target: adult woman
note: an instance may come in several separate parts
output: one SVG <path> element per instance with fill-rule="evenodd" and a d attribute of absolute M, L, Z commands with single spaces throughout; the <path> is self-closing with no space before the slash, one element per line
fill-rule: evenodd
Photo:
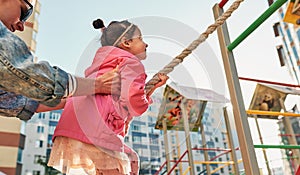
<path fill-rule="evenodd" d="M 115 70 L 111 71 L 96 79 L 84 78 L 76 77 L 68 73 L 57 67 L 52 67 L 46 62 L 33 63 L 32 55 L 23 41 L 11 32 L 24 30 L 24 23 L 29 17 L 31 15 L 33 6 L 26 0 L 0 0 L 0 79 L 0 115 L 18 117 L 25 120 L 29 119 L 38 108 L 40 106 L 57 106 L 63 98 L 70 96 L 90 95 L 96 93 L 118 93 L 120 86 L 118 73 Z"/>

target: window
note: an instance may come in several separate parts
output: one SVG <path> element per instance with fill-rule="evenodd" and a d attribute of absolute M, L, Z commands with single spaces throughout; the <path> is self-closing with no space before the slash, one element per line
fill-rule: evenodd
<path fill-rule="evenodd" d="M 61 113 L 55 112 L 51 112 L 50 115 L 50 120 L 54 121 L 58 121 L 60 119 Z"/>
<path fill-rule="evenodd" d="M 278 26 L 279 28 L 279 22 L 278 22 L 274 24 L 273 27 L 274 32 L 275 36 L 275 37 L 279 36 L 279 31 Z"/>
<path fill-rule="evenodd" d="M 41 140 L 36 140 L 35 144 L 35 148 L 42 148 L 43 146 L 43 141 Z"/>
<path fill-rule="evenodd" d="M 215 142 L 219 142 L 218 137 L 215 137 Z"/>
<path fill-rule="evenodd" d="M 43 158 L 45 156 L 39 155 L 34 155 L 34 164 L 38 164 L 40 160 L 41 161 L 44 161 Z"/>
<path fill-rule="evenodd" d="M 224 173 L 224 168 L 222 168 L 220 169 L 221 173 Z"/>
<path fill-rule="evenodd" d="M 37 133 L 44 133 L 44 126 L 38 126 L 37 129 Z"/>
<path fill-rule="evenodd" d="M 159 156 L 159 152 L 156 150 L 151 150 L 151 157 L 158 157 Z"/>
<path fill-rule="evenodd" d="M 40 171 L 38 171 L 34 170 L 32 173 L 32 175 L 40 175 Z"/>
<path fill-rule="evenodd" d="M 54 133 L 56 126 L 49 126 L 48 128 L 49 134 L 54 134 Z"/>
<path fill-rule="evenodd" d="M 132 128 L 133 131 L 141 131 L 141 127 L 137 125 L 133 125 Z"/>
<path fill-rule="evenodd" d="M 38 118 L 41 119 L 45 119 L 45 113 L 39 113 L 39 114 Z"/>
<path fill-rule="evenodd" d="M 276 47 L 279 59 L 281 67 L 282 66 L 286 65 L 285 64 L 285 58 L 284 51 L 282 45 L 280 45 Z"/>
<path fill-rule="evenodd" d="M 22 158 L 23 150 L 19 148 L 18 147 L 18 151 L 17 162 L 22 162 Z"/>
<path fill-rule="evenodd" d="M 172 134 L 171 139 L 172 144 L 175 144 L 176 142 L 175 136 L 173 135 Z"/>
<path fill-rule="evenodd" d="M 271 6 L 272 5 L 274 1 L 272 0 L 268 0 L 268 5 Z"/>
<path fill-rule="evenodd" d="M 158 144 L 158 138 L 151 138 L 150 136 L 149 141 L 150 139 L 150 144 Z"/>
<path fill-rule="evenodd" d="M 137 136 L 133 136 L 132 139 L 133 142 L 141 142 L 141 140 L 142 142 L 141 137 Z"/>

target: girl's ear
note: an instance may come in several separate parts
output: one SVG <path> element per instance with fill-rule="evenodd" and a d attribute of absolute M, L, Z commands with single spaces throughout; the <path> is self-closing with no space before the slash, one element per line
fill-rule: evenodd
<path fill-rule="evenodd" d="M 131 47 L 131 43 L 130 40 L 126 40 L 128 39 L 123 38 L 121 41 L 120 45 L 125 48 L 130 48 Z"/>

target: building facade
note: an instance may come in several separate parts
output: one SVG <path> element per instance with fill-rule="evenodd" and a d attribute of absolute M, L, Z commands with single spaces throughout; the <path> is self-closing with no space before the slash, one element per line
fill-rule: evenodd
<path fill-rule="evenodd" d="M 25 131 L 25 122 L 18 119 L 14 119 L 10 118 L 0 117 L 0 171 L 8 175 L 20 175 L 22 171 L 22 167 L 23 163 L 22 158 L 25 140 L 26 140 Z M 22 38 L 33 53 L 35 52 L 36 42 L 35 38 L 38 31 L 38 17 L 40 13 L 40 4 L 38 0 L 29 0 L 34 6 L 34 12 L 25 24 L 25 28 L 23 32 L 16 32 L 16 34 Z"/>
<path fill-rule="evenodd" d="M 61 115 L 62 110 L 56 110 L 54 111 L 35 114 L 33 118 L 27 122 L 26 127 L 26 136 L 25 147 L 23 155 L 23 164 L 22 175 L 38 175 L 51 174 L 50 171 L 54 171 L 53 169 L 46 166 L 50 153 L 52 145 L 52 138 L 53 134 Z"/>
<path fill-rule="evenodd" d="M 285 66 L 288 70 L 295 83 L 300 84 L 300 62 L 299 58 L 300 42 L 299 44 L 300 38 L 300 31 L 299 27 L 293 24 L 284 22 L 284 17 L 287 9 L 286 4 L 281 7 L 278 11 L 279 15 L 279 22 L 275 23 L 273 27 L 275 36 L 279 38 L 282 42 L 277 46 L 277 50 L 281 66 Z"/>
<path fill-rule="evenodd" d="M 277 47 L 278 56 L 280 61 L 281 65 L 282 66 L 286 67 L 290 74 L 290 75 L 294 81 L 294 84 L 300 84 L 300 52 L 299 54 L 300 48 L 300 27 L 291 23 L 287 23 L 284 19 L 287 12 L 287 8 L 290 2 L 285 3 L 278 11 L 279 21 L 273 25 L 275 37 L 279 38 L 280 43 Z M 291 161 L 293 158 L 292 151 L 287 149 L 281 150 L 283 159 L 282 159 L 284 167 L 281 167 L 285 174 L 294 174 L 296 167 L 293 166 L 293 161 Z M 300 145 L 300 137 L 298 136 L 300 133 L 300 123 L 299 125 L 300 119 L 298 118 L 290 118 L 290 122 L 292 126 L 292 129 L 296 136 L 296 140 L 297 144 Z M 278 122 L 281 135 L 282 144 L 290 145 L 288 137 L 292 137 L 285 135 L 286 131 L 282 120 L 279 120 Z M 299 113 L 299 111 L 294 110 L 295 113 Z M 294 102 L 297 104 L 300 102 Z"/>

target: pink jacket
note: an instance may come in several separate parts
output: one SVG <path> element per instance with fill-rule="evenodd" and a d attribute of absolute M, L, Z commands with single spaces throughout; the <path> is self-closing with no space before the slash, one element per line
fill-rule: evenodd
<path fill-rule="evenodd" d="M 139 116 L 147 110 L 149 104 L 149 100 L 144 93 L 144 89 L 146 77 L 144 67 L 139 59 L 130 53 L 119 48 L 108 46 L 99 48 L 92 63 L 92 64 L 85 72 L 85 77 L 96 77 L 117 67 L 118 66 L 121 79 L 121 92 L 120 96 L 104 95 L 96 95 L 77 97 L 73 97 L 68 99 L 61 117 L 54 134 L 53 139 L 54 140 L 56 136 L 64 136 L 79 140 L 83 142 L 91 144 L 116 151 L 124 151 L 127 153 L 132 153 L 132 149 L 126 146 L 123 141 L 126 130 L 126 123 L 128 124 L 134 116 Z"/>

